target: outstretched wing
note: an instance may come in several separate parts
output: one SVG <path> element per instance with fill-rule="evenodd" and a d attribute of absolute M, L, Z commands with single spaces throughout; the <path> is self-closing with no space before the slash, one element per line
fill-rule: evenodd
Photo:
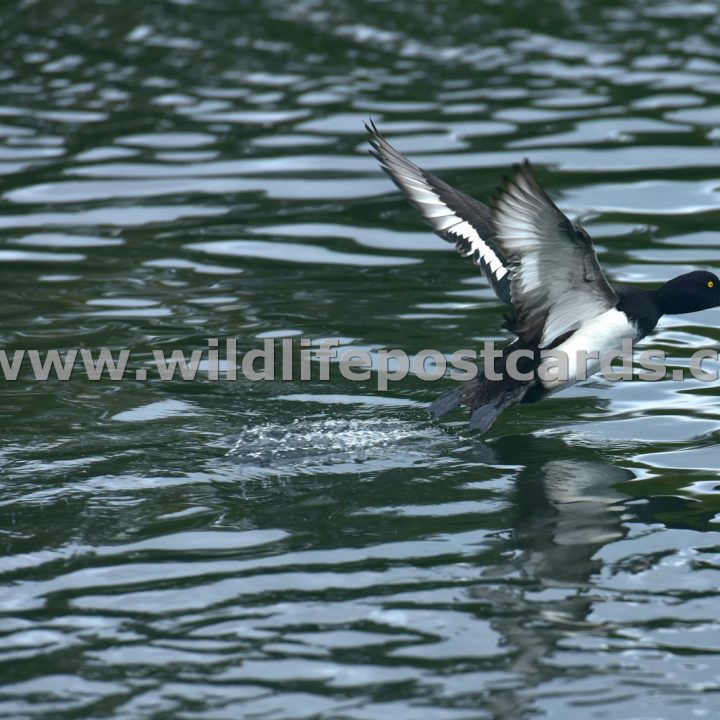
<path fill-rule="evenodd" d="M 575 330 L 584 322 L 615 306 L 619 300 L 601 270 L 590 238 L 583 229 L 572 224 L 538 185 L 529 163 L 525 161 L 524 165 L 516 168 L 514 177 L 505 186 L 492 205 L 492 216 L 497 234 L 495 240 L 501 251 L 508 259 L 512 301 L 517 315 L 511 327 L 525 342 L 538 342 L 541 348 L 550 347 L 561 337 Z"/>
<path fill-rule="evenodd" d="M 454 244 L 461 255 L 472 256 L 473 262 L 478 265 L 500 299 L 506 303 L 511 304 L 510 285 L 506 258 L 495 242 L 493 220 L 490 210 L 487 206 L 423 170 L 390 145 L 380 134 L 371 120 L 366 126 L 373 155 L 378 159 L 382 167 L 399 188 L 405 193 L 411 202 L 420 212 L 423 218 L 441 238 Z"/>

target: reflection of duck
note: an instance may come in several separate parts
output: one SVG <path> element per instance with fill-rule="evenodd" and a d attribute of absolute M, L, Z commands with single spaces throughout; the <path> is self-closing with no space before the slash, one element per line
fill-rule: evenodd
<path fill-rule="evenodd" d="M 602 569 L 602 559 L 598 558 L 598 551 L 606 544 L 623 538 L 626 532 L 623 523 L 626 497 L 613 486 L 633 479 L 633 472 L 596 461 L 563 459 L 550 459 L 542 465 L 527 466 L 521 471 L 516 484 L 516 520 L 514 530 L 503 544 L 507 560 L 501 565 L 487 567 L 482 574 L 482 581 L 471 589 L 472 597 L 493 607 L 491 626 L 501 634 L 511 650 L 506 670 L 522 678 L 518 684 L 525 692 L 497 689 L 492 694 L 493 715 L 499 718 L 524 717 L 527 710 L 528 690 L 548 681 L 556 673 L 549 662 L 564 637 L 582 627 L 591 627 L 588 619 L 593 603 L 593 579 Z M 495 446 L 499 457 L 517 455 L 517 443 L 508 443 L 506 447 Z"/>
<path fill-rule="evenodd" d="M 527 469 L 518 480 L 518 499 L 520 515 L 516 531 L 518 539 L 527 543 L 528 559 L 533 558 L 525 567 L 526 571 L 532 566 L 532 573 L 541 584 L 586 583 L 593 570 L 592 557 L 598 548 L 625 535 L 621 520 L 625 508 L 621 503 L 626 497 L 615 489 L 613 485 L 630 480 L 635 476 L 630 471 L 594 461 L 560 459 L 549 461 L 536 470 Z M 534 507 L 526 507 L 527 498 L 525 492 L 532 496 L 532 486 L 536 489 L 535 500 L 543 499 Z"/>
<path fill-rule="evenodd" d="M 528 162 L 518 167 L 490 207 L 457 190 L 414 164 L 390 145 L 371 123 L 367 128 L 373 152 L 385 170 L 441 238 L 453 243 L 463 256 L 469 256 L 479 266 L 500 299 L 513 307 L 505 326 L 518 336 L 495 362 L 495 379 L 482 375 L 441 396 L 428 408 L 437 417 L 464 404 L 471 408 L 470 426 L 482 432 L 487 431 L 502 411 L 513 404 L 534 402 L 571 385 L 601 368 L 598 361 L 587 365 L 587 356 L 579 357 L 581 351 L 603 357 L 606 353 L 621 351 L 625 340 L 637 341 L 652 331 L 662 315 L 692 312 L 720 305 L 720 281 L 714 273 L 697 271 L 678 276 L 653 291 L 611 285 L 604 275 L 587 232 L 566 218 L 539 185 Z M 539 357 L 542 350 L 550 350 L 567 359 L 567 367 L 558 372 L 558 361 Z M 525 353 L 517 366 L 511 354 L 515 350 Z"/>
<path fill-rule="evenodd" d="M 614 487 L 633 479 L 635 475 L 629 470 L 609 465 L 594 458 L 578 460 L 558 456 L 551 441 L 544 439 L 542 445 L 528 437 L 519 451 L 516 439 L 504 438 L 492 446 L 495 463 L 526 463 L 515 481 L 516 490 L 513 552 L 522 552 L 523 574 L 543 584 L 585 583 L 593 571 L 591 559 L 598 548 L 623 536 L 622 520 L 626 511 L 623 501 L 629 498 Z M 512 572 L 517 572 L 517 562 L 512 562 Z M 536 458 L 548 458 L 539 465 Z M 487 453 L 487 446 L 482 445 L 482 452 Z"/>

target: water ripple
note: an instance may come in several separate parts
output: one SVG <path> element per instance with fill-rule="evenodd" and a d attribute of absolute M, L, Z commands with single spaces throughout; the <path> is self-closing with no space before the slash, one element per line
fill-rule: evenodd
<path fill-rule="evenodd" d="M 718 176 L 716 8 L 705 2 L 530 4 L 522 9 L 420 2 L 267 1 L 262 13 L 234 12 L 222 3 L 127 4 L 84 2 L 8 5 L 0 14 L 5 62 L 0 70 L 0 259 L 6 260 L 1 309 L 4 348 L 132 348 L 131 380 L 36 381 L 28 374 L 4 383 L 2 466 L 0 713 L 3 717 L 378 718 L 663 717 L 711 716 L 718 683 L 717 587 L 720 582 L 717 387 L 697 381 L 613 383 L 595 379 L 541 404 L 508 410 L 485 444 L 467 435 L 463 416 L 431 424 L 422 409 L 453 382 L 424 383 L 413 375 L 384 392 L 334 373 L 331 380 L 142 382 L 133 373 L 152 362 L 152 349 L 207 350 L 208 338 L 235 337 L 242 353 L 272 338 L 340 338 L 345 348 L 453 351 L 503 337 L 499 307 L 475 269 L 429 233 L 367 153 L 362 124 L 371 116 L 400 149 L 456 186 L 487 200 L 507 168 L 527 155 L 553 198 L 596 237 L 601 261 L 613 279 L 651 286 L 687 269 L 715 266 Z M 672 369 L 687 368 L 693 351 L 720 341 L 713 310 L 666 319 L 644 346 L 666 350 Z"/>

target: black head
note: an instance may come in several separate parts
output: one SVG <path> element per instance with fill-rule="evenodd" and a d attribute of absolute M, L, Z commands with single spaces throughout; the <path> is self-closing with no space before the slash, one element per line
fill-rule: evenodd
<path fill-rule="evenodd" d="M 694 271 L 674 278 L 655 291 L 656 301 L 663 314 L 680 314 L 693 312 L 713 307 L 720 305 L 720 280 L 716 274 L 705 271 Z"/>

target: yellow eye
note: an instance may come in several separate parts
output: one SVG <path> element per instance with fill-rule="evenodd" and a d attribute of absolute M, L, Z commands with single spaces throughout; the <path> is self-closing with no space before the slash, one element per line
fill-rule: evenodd
<path fill-rule="evenodd" d="M 711 279 L 710 281 L 708 281 L 707 286 L 708 288 L 712 288 L 714 287 L 714 283 Z"/>

